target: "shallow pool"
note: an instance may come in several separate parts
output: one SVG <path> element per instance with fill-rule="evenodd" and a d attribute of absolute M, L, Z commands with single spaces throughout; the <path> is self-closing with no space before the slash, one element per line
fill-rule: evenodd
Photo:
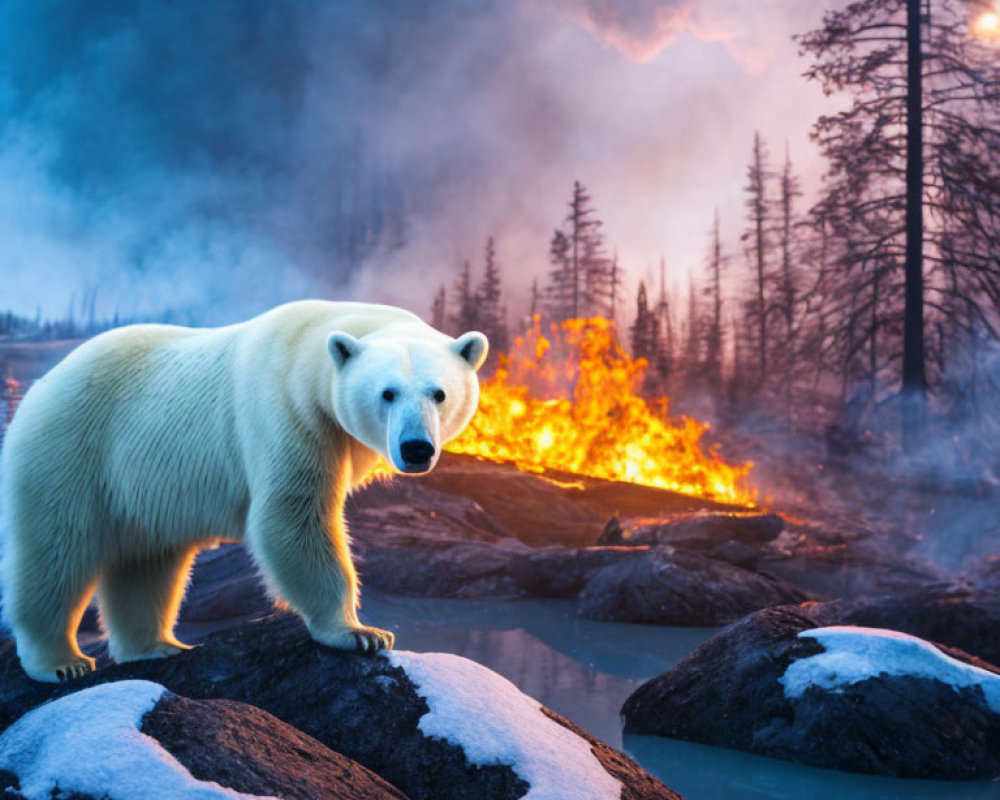
<path fill-rule="evenodd" d="M 395 631 L 398 649 L 448 652 L 468 657 L 504 675 L 525 692 L 617 748 L 624 749 L 640 764 L 689 800 L 1000 800 L 1000 782 L 956 783 L 889 779 L 817 769 L 729 750 L 653 737 L 622 737 L 619 710 L 626 697 L 643 682 L 672 666 L 714 633 L 715 629 L 670 628 L 593 622 L 576 618 L 571 602 L 535 601 L 500 603 L 405 598 L 380 594 L 370 589 L 364 591 L 363 621 Z"/>

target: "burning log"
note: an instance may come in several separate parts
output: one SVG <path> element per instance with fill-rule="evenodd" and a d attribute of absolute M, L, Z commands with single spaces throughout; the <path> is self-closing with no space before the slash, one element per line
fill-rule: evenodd
<path fill-rule="evenodd" d="M 644 359 L 632 359 L 617 342 L 612 322 L 601 318 L 567 320 L 544 336 L 536 316 L 534 329 L 518 339 L 509 353 L 501 355 L 498 370 L 481 385 L 480 411 L 463 434 L 447 446 L 450 451 L 515 463 L 519 469 L 542 474 L 552 470 L 655 487 L 745 507 L 756 505 L 757 494 L 746 481 L 753 464 L 731 465 L 702 440 L 710 425 L 687 418 L 670 421 L 666 396 L 649 403 L 638 393 L 647 364 Z"/>
<path fill-rule="evenodd" d="M 596 543 L 600 545 L 646 545 L 667 544 L 705 551 L 731 541 L 760 546 L 774 540 L 785 529 L 784 521 L 778 514 L 761 514 L 705 512 L 680 516 L 669 519 L 629 518 L 622 520 L 615 517 L 609 521 Z"/>

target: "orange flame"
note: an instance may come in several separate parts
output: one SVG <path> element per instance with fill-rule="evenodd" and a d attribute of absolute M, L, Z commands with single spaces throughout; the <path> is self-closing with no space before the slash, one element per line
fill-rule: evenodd
<path fill-rule="evenodd" d="M 618 344 L 611 322 L 602 318 L 566 320 L 560 327 L 553 326 L 551 339 L 543 335 L 537 316 L 532 330 L 517 339 L 510 353 L 501 355 L 496 373 L 481 384 L 480 410 L 465 431 L 445 448 L 451 452 L 477 455 L 496 461 L 512 462 L 522 470 L 536 472 L 551 470 L 646 485 L 753 508 L 759 496 L 746 480 L 753 463 L 733 467 L 700 441 L 710 425 L 687 418 L 672 422 L 668 416 L 668 398 L 662 397 L 648 404 L 638 393 L 647 364 L 644 359 L 632 359 Z"/>

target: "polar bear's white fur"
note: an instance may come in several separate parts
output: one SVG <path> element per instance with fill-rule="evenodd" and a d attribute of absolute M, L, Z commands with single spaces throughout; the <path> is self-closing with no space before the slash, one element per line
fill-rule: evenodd
<path fill-rule="evenodd" d="M 66 680 L 92 670 L 95 663 L 78 649 L 76 629 L 91 595 L 99 585 L 102 622 L 109 633 L 109 651 L 117 662 L 163 656 L 185 647 L 172 631 L 192 562 L 198 550 L 220 539 L 244 539 L 272 593 L 301 614 L 315 640 L 334 648 L 372 652 L 393 645 L 392 633 L 361 625 L 358 618 L 358 587 L 342 516 L 344 497 L 368 476 L 381 456 L 400 472 L 424 472 L 434 465 L 443 443 L 463 430 L 478 405 L 477 371 L 486 356 L 486 338 L 474 331 L 452 340 L 403 310 L 381 305 L 303 301 L 282 306 L 244 323 L 212 330 L 141 324 L 105 333 L 82 345 L 28 390 L 7 432 L 2 467 L 10 528 L 0 569 L 4 606 L 24 670 L 38 681 Z"/>

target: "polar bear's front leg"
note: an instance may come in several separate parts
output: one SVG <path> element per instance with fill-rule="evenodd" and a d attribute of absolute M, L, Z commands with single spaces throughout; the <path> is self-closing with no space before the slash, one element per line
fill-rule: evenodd
<path fill-rule="evenodd" d="M 327 519 L 304 497 L 253 500 L 248 517 L 246 535 L 248 548 L 258 564 L 270 589 L 302 615 L 313 639 L 333 649 L 370 654 L 393 647 L 394 637 L 391 632 L 361 624 L 357 615 L 359 600 L 358 580 L 351 558 L 347 537 L 339 508 Z"/>

